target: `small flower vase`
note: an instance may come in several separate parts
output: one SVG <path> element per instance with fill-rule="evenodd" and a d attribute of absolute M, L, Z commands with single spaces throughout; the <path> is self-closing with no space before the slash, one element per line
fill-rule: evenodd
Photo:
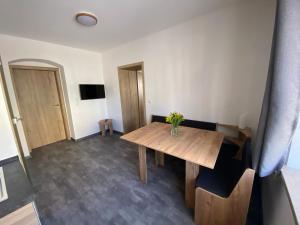
<path fill-rule="evenodd" d="M 179 128 L 178 126 L 175 126 L 171 124 L 171 136 L 178 136 Z"/>

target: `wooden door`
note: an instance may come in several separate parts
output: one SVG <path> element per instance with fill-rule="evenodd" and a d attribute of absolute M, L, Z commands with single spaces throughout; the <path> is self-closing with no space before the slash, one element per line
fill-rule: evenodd
<path fill-rule="evenodd" d="M 62 140 L 66 139 L 66 134 L 58 91 L 56 76 L 56 72 L 54 71 L 16 68 L 12 68 L 13 73 L 12 73 L 14 82 L 15 90 L 17 97 L 19 109 L 25 131 L 25 133 L 29 143 L 29 147 L 32 149 Z"/>
<path fill-rule="evenodd" d="M 121 101 L 123 120 L 124 132 L 126 133 L 134 130 L 139 128 L 140 126 L 139 104 L 138 85 L 137 72 L 123 69 L 119 69 L 119 83 L 120 89 Z"/>

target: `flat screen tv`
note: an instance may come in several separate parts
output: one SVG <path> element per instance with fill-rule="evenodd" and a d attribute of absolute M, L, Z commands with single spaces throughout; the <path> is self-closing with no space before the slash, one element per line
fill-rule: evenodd
<path fill-rule="evenodd" d="M 79 85 L 80 91 L 81 100 L 96 99 L 98 99 L 105 98 L 105 94 L 104 85 L 92 84 L 81 84 Z"/>

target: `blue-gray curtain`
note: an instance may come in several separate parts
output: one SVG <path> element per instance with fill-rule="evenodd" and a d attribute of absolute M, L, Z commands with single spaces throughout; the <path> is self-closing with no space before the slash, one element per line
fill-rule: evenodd
<path fill-rule="evenodd" d="M 253 166 L 261 177 L 269 175 L 276 171 L 280 170 L 286 162 L 289 153 L 289 149 L 298 120 L 300 101 L 300 10 L 300 0 L 278 0 L 276 14 L 275 25 L 269 71 L 262 108 L 257 134 L 253 158 Z"/>

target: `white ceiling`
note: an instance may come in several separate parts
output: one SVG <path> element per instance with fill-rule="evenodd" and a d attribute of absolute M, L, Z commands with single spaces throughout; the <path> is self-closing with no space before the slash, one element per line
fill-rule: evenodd
<path fill-rule="evenodd" d="M 126 42 L 140 38 L 148 34 L 153 33 L 187 20 L 204 13 L 238 0 L 0 0 L 0 33 L 23 37 L 65 45 L 99 52 L 116 46 Z M 98 24 L 94 27 L 83 27 L 75 22 L 74 17 L 78 11 L 90 11 L 98 16 Z"/>

